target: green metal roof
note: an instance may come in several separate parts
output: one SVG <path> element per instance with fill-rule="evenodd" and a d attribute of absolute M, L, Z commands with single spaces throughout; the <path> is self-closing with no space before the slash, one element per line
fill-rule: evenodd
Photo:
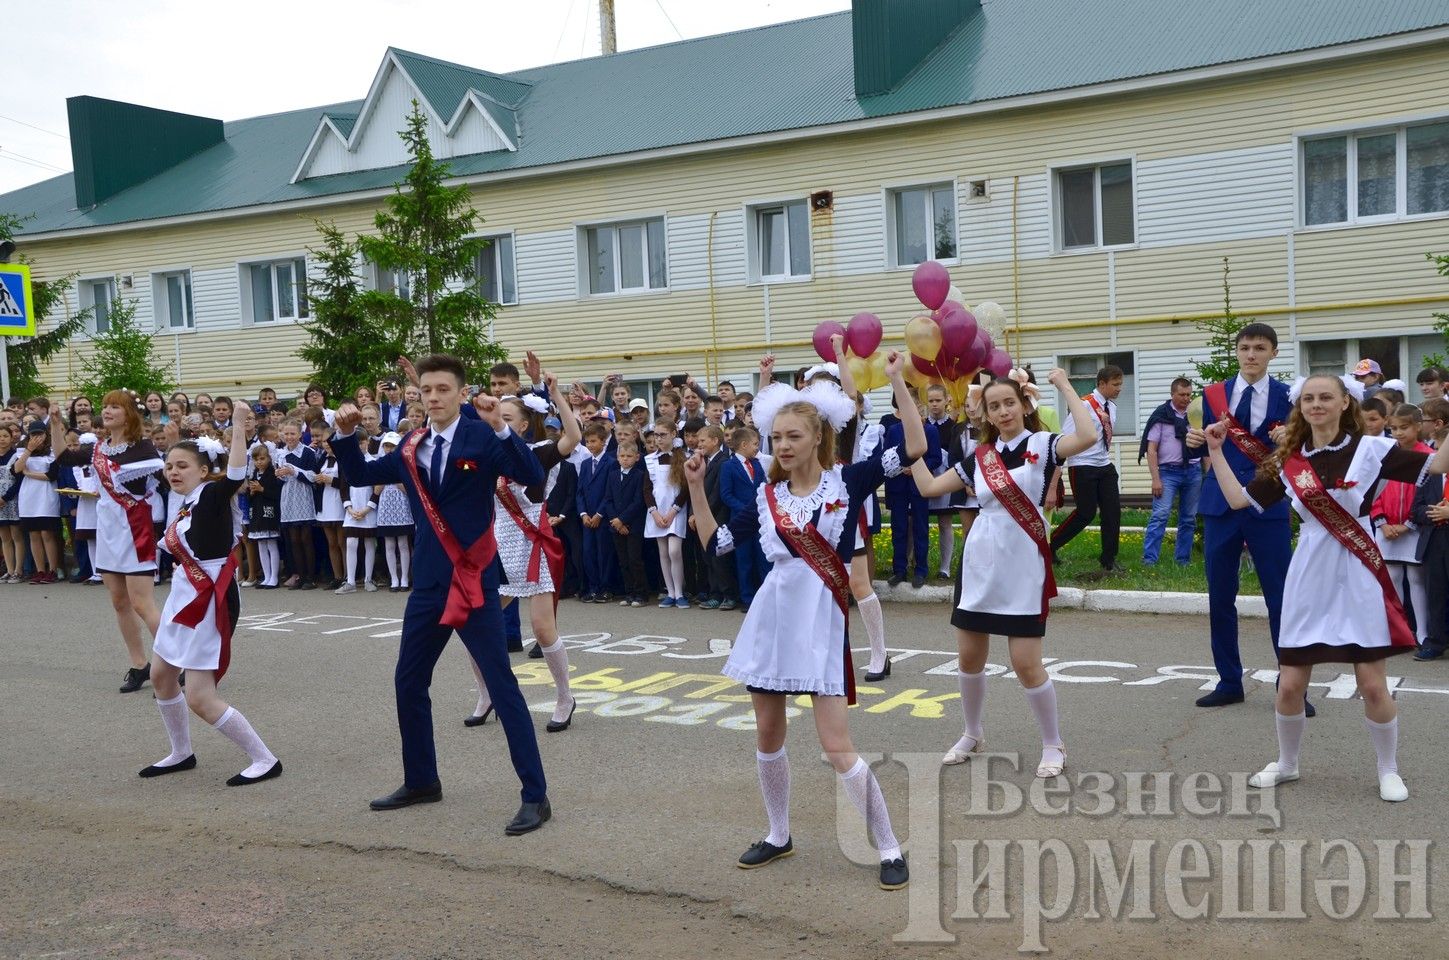
<path fill-rule="evenodd" d="M 357 114 L 353 113 L 329 113 L 325 115 L 339 131 L 345 137 L 350 136 L 357 119 Z"/>
<path fill-rule="evenodd" d="M 1240 61 L 1449 25 L 1449 0 L 1120 0 L 1085 5 L 1081 0 L 983 0 L 982 6 L 888 94 L 858 100 L 853 77 L 851 13 L 847 12 L 499 75 L 392 50 L 439 113 L 448 114 L 470 87 L 517 112 L 518 148 L 451 159 L 451 169 L 460 176 L 539 167 L 568 161 L 976 103 Z M 322 116 L 357 115 L 363 104 L 359 100 L 226 123 L 224 141 L 86 211 L 77 210 L 70 173 L 0 196 L 0 211 L 36 214 L 25 234 L 77 229 L 386 188 L 402 178 L 400 166 L 288 183 Z"/>

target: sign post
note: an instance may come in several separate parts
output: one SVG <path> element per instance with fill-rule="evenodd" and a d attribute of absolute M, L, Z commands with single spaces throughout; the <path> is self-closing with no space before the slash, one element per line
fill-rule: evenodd
<path fill-rule="evenodd" d="M 6 338 L 13 336 L 34 336 L 37 328 L 37 320 L 33 306 L 31 277 L 29 265 L 0 263 L 0 403 L 9 399 L 10 390 Z"/>

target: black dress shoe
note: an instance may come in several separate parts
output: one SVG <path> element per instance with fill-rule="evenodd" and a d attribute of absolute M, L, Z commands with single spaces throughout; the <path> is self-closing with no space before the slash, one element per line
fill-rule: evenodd
<path fill-rule="evenodd" d="M 563 721 L 555 721 L 551 719 L 546 725 L 546 732 L 560 732 L 568 729 L 571 724 L 572 717 L 578 705 L 576 698 L 574 698 L 567 716 Z"/>
<path fill-rule="evenodd" d="M 1307 697 L 1305 695 L 1304 708 L 1305 718 L 1312 718 L 1316 716 L 1316 709 L 1312 703 L 1308 701 Z"/>
<path fill-rule="evenodd" d="M 913 588 L 918 589 L 922 588 L 926 583 L 926 576 L 922 573 L 917 573 L 912 580 L 912 584 Z"/>
<path fill-rule="evenodd" d="M 1200 707 L 1216 707 L 1241 703 L 1246 699 L 1243 692 L 1230 692 L 1220 689 L 1216 689 L 1210 693 L 1198 699 L 1195 704 Z"/>
<path fill-rule="evenodd" d="M 152 778 L 183 771 L 194 769 L 198 763 L 193 753 L 183 760 L 175 764 L 165 766 L 151 765 L 139 771 L 139 776 L 143 778 Z"/>
<path fill-rule="evenodd" d="M 909 879 L 907 864 L 903 858 L 894 859 L 880 862 L 879 885 L 883 890 L 896 890 L 907 886 Z"/>
<path fill-rule="evenodd" d="M 464 719 L 464 725 L 469 728 L 479 726 L 485 724 L 495 709 L 491 703 L 481 715 L 471 715 Z"/>
<path fill-rule="evenodd" d="M 531 648 L 528 655 L 530 659 L 536 659 L 543 658 L 544 656 L 541 643 L 536 642 L 533 648 Z"/>
<path fill-rule="evenodd" d="M 150 678 L 150 666 L 149 662 L 141 668 L 130 668 L 124 676 L 122 685 L 119 689 L 119 693 L 129 693 L 138 691 Z"/>
<path fill-rule="evenodd" d="M 505 828 L 506 835 L 517 836 L 536 830 L 551 818 L 551 807 L 547 798 L 537 803 L 526 802 L 522 803 L 515 817 Z"/>
<path fill-rule="evenodd" d="M 508 652 L 522 652 L 523 648 L 523 645 L 521 637 L 508 639 L 506 644 Z"/>
<path fill-rule="evenodd" d="M 906 574 L 896 574 L 888 579 L 889 586 L 894 587 L 898 586 L 906 580 Z"/>
<path fill-rule="evenodd" d="M 888 656 L 885 661 L 884 667 L 881 672 L 867 672 L 864 678 L 866 682 L 877 682 L 890 676 L 891 674 L 891 661 Z"/>
<path fill-rule="evenodd" d="M 317 589 L 317 584 L 311 580 L 304 580 L 298 585 L 297 589 L 304 591 L 308 591 Z"/>
<path fill-rule="evenodd" d="M 764 840 L 759 841 L 751 845 L 740 857 L 736 864 L 742 869 L 757 869 L 777 860 L 792 856 L 794 852 L 792 838 L 788 838 L 783 846 L 776 846 Z"/>
<path fill-rule="evenodd" d="M 393 810 L 421 803 L 431 803 L 441 801 L 442 794 L 440 781 L 427 787 L 415 789 L 403 786 L 386 796 L 372 800 L 369 807 L 374 810 Z"/>
<path fill-rule="evenodd" d="M 282 773 L 282 764 L 278 759 L 267 771 L 255 777 L 248 777 L 241 773 L 236 774 L 226 781 L 227 786 L 239 786 L 257 783 L 277 777 Z"/>

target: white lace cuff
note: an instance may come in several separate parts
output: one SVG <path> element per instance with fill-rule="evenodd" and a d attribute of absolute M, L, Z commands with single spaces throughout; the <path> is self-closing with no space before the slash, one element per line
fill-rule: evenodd
<path fill-rule="evenodd" d="M 735 548 L 735 542 L 732 533 L 728 527 L 722 525 L 717 527 L 715 535 L 715 552 L 717 556 L 723 556 L 732 553 Z"/>
<path fill-rule="evenodd" d="M 893 447 L 884 451 L 881 458 L 883 470 L 886 477 L 897 477 L 904 471 L 898 447 Z"/>

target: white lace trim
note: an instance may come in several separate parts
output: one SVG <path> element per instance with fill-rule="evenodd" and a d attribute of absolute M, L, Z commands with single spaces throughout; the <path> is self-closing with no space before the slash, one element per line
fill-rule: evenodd
<path fill-rule="evenodd" d="M 885 477 L 898 477 L 904 469 L 900 456 L 899 447 L 892 447 L 882 452 L 881 461 Z"/>
<path fill-rule="evenodd" d="M 721 671 L 727 676 L 746 685 L 772 691 L 787 692 L 808 691 L 817 695 L 830 696 L 847 696 L 844 681 L 829 681 L 819 678 L 780 678 L 748 673 L 732 668 L 727 664 Z"/>
<path fill-rule="evenodd" d="M 1310 458 L 1326 452 L 1335 452 L 1343 449 L 1353 440 L 1352 435 L 1346 433 L 1341 441 L 1318 448 L 1310 450 L 1306 442 L 1301 450 L 1304 456 Z"/>
<path fill-rule="evenodd" d="M 816 489 L 802 498 L 790 493 L 788 480 L 775 483 L 775 492 L 776 500 L 781 509 L 788 514 L 797 526 L 802 528 L 811 523 L 814 514 L 826 504 L 845 499 L 838 471 L 833 470 L 822 472 L 821 480 Z"/>
<path fill-rule="evenodd" d="M 731 531 L 727 526 L 719 525 L 716 531 L 715 552 L 717 556 L 723 556 L 732 553 L 735 548 L 735 541 Z"/>
<path fill-rule="evenodd" d="M 101 453 L 109 457 L 113 457 L 118 455 L 128 449 L 132 444 L 128 441 L 124 441 L 118 444 L 112 444 L 109 439 L 100 441 L 99 446 Z"/>

